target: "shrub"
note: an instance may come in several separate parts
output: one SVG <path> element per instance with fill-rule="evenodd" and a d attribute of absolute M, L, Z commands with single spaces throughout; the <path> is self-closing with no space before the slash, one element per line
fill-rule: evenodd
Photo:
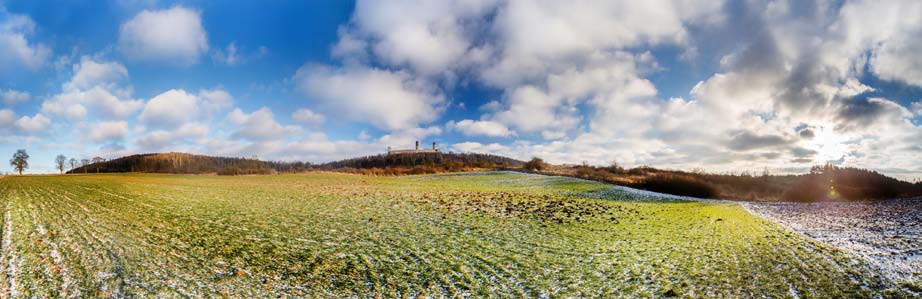
<path fill-rule="evenodd" d="M 717 194 L 716 188 L 710 184 L 702 180 L 692 177 L 684 175 L 668 174 L 657 174 L 645 178 L 631 187 L 633 187 L 651 191 L 669 194 L 702 198 L 714 198 Z"/>
<path fill-rule="evenodd" d="M 526 170 L 540 171 L 546 169 L 547 165 L 543 159 L 537 157 L 533 157 L 531 160 L 525 163 L 523 168 Z"/>
<path fill-rule="evenodd" d="M 217 173 L 218 175 L 227 176 L 233 176 L 240 175 L 241 173 L 241 169 L 237 167 L 228 167 L 221 170 Z"/>

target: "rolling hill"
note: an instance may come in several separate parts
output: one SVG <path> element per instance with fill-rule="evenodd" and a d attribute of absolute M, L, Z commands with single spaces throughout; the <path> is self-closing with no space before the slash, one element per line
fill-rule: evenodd
<path fill-rule="evenodd" d="M 757 201 L 854 201 L 917 197 L 922 196 L 922 182 L 912 183 L 889 177 L 874 171 L 829 165 L 812 167 L 810 173 L 794 175 L 717 174 L 658 169 L 644 166 L 628 169 L 617 167 L 599 167 L 584 165 L 553 165 L 540 171 L 522 169 L 526 162 L 497 155 L 473 153 L 445 153 L 419 152 L 421 153 L 385 154 L 360 157 L 324 163 L 264 161 L 250 158 L 217 157 L 184 153 L 157 153 L 133 155 L 83 166 L 73 169 L 67 173 L 124 173 L 128 172 L 194 174 L 240 175 L 249 174 L 269 174 L 282 172 L 331 171 L 377 176 L 390 176 L 483 170 L 517 170 L 587 179 L 669 194 L 697 197 Z"/>

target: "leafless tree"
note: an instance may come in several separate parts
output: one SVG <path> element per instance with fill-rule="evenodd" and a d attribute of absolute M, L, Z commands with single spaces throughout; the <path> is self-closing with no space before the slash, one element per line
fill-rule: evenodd
<path fill-rule="evenodd" d="M 101 157 L 95 157 L 92 159 L 92 163 L 95 165 L 96 169 L 96 173 L 99 173 L 100 167 L 100 165 L 98 164 L 105 162 L 105 159 Z"/>
<path fill-rule="evenodd" d="M 62 175 L 66 167 L 67 159 L 64 155 L 60 154 L 56 156 L 55 160 L 55 164 L 59 170 Z"/>
<path fill-rule="evenodd" d="M 84 173 L 87 173 L 87 167 L 90 163 L 91 161 L 89 159 L 83 158 L 85 159 L 81 159 L 81 167 L 83 167 L 84 171 Z"/>
<path fill-rule="evenodd" d="M 13 156 L 13 157 L 10 161 L 11 166 L 17 171 L 22 175 L 23 170 L 29 168 L 28 161 L 29 157 L 30 157 L 24 149 L 19 149 Z"/>

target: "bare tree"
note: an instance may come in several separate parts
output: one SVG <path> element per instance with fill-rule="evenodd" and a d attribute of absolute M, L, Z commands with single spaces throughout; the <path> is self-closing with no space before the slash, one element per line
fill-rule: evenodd
<path fill-rule="evenodd" d="M 99 172 L 100 165 L 98 164 L 105 162 L 105 159 L 101 157 L 95 157 L 92 159 L 92 163 L 95 165 L 96 169 L 96 173 L 100 173 Z"/>
<path fill-rule="evenodd" d="M 64 155 L 60 154 L 56 156 L 55 161 L 56 165 L 59 170 L 62 175 L 66 166 L 67 159 Z"/>
<path fill-rule="evenodd" d="M 83 167 L 85 175 L 87 172 L 87 167 L 90 163 L 90 160 L 85 158 L 83 159 L 81 159 L 81 167 Z"/>
<path fill-rule="evenodd" d="M 27 153 L 25 149 L 19 149 L 13 156 L 13 157 L 10 161 L 11 166 L 17 171 L 22 175 L 23 170 L 29 168 L 28 161 L 29 157 L 30 157 Z"/>
<path fill-rule="evenodd" d="M 68 162 L 71 170 L 76 169 L 78 165 L 78 161 L 74 158 L 70 158 Z"/>

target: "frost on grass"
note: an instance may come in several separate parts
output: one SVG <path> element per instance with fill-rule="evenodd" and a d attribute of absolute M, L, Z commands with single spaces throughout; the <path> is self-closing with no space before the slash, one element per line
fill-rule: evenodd
<path fill-rule="evenodd" d="M 869 261 L 882 272 L 884 276 L 899 283 L 904 283 L 917 288 L 922 285 L 922 197 L 913 199 L 898 199 L 875 202 L 837 202 L 803 203 L 786 202 L 780 203 L 743 203 L 744 207 L 755 214 L 780 223 L 793 230 L 830 245 L 857 253 Z"/>
<path fill-rule="evenodd" d="M 801 296 L 805 297 L 862 298 L 901 296 L 909 293 L 893 288 L 874 275 L 863 262 L 828 245 L 811 240 L 746 212 L 734 203 L 715 201 L 688 201 L 576 179 L 505 172 L 384 178 L 324 173 L 242 177 L 155 175 L 30 176 L 0 178 L 0 196 L 4 227 L 0 282 L 6 299 L 13 289 L 20 298 L 106 297 L 125 298 L 225 297 L 230 298 L 311 297 L 326 298 L 503 297 L 594 298 L 711 297 L 737 298 Z"/>

